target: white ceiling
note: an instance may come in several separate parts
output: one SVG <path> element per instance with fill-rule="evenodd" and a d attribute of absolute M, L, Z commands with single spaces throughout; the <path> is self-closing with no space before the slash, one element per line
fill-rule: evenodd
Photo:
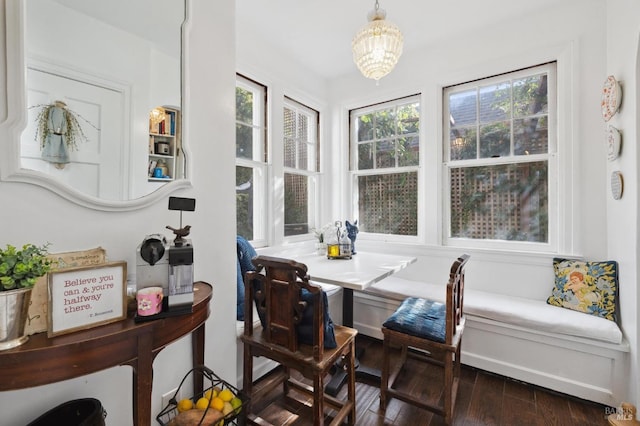
<path fill-rule="evenodd" d="M 374 9 L 375 0 L 326 0 L 322 1 L 300 0 L 236 0 L 237 32 L 250 27 L 268 43 L 293 56 L 323 77 L 329 78 L 352 72 L 356 69 L 351 52 L 351 41 L 356 32 L 367 22 L 367 13 Z M 410 52 L 443 39 L 468 33 L 471 38 L 474 32 L 491 25 L 497 25 L 507 20 L 516 20 L 527 13 L 544 8 L 552 10 L 554 4 L 563 0 L 539 0 L 532 2 L 520 0 L 379 0 L 380 8 L 386 10 L 388 20 L 396 24 L 404 35 L 404 52 Z"/>
<path fill-rule="evenodd" d="M 375 0 L 236 0 L 236 32 L 241 33 L 248 30 L 251 35 L 248 42 L 257 37 L 312 69 L 319 75 L 329 79 L 340 75 L 354 72 L 356 68 L 351 55 L 351 41 L 356 32 L 367 23 L 367 14 L 374 9 Z M 404 37 L 404 52 L 408 53 L 450 37 L 468 34 L 471 38 L 475 32 L 502 22 L 516 20 L 529 13 L 543 9 L 552 10 L 561 0 L 539 0 L 532 2 L 521 0 L 379 0 L 381 9 L 386 10 L 388 19 L 399 27 Z M 105 21 L 113 25 L 169 45 L 179 43 L 173 35 L 170 41 L 164 41 L 169 35 L 162 29 L 173 27 L 175 17 L 184 13 L 179 0 L 53 0 Z M 238 40 L 242 41 L 248 38 L 239 36 Z"/>

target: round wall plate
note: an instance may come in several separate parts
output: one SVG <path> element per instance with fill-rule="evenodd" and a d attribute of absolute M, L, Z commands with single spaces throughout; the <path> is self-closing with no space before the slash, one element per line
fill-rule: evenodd
<path fill-rule="evenodd" d="M 623 192 L 623 178 L 621 172 L 617 171 L 613 171 L 611 175 L 611 190 L 613 199 L 617 200 L 621 199 Z"/>
<path fill-rule="evenodd" d="M 613 161 L 620 155 L 621 149 L 621 135 L 619 130 L 613 126 L 609 125 L 607 129 L 606 139 L 607 147 L 607 157 L 609 161 Z"/>
<path fill-rule="evenodd" d="M 617 112 L 621 104 L 622 96 L 622 90 L 619 82 L 617 82 L 614 76 L 608 76 L 603 86 L 601 105 L 602 114 L 605 121 L 609 121 Z"/>

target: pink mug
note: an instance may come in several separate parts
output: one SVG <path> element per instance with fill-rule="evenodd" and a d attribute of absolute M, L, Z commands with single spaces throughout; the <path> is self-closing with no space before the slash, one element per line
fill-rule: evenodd
<path fill-rule="evenodd" d="M 148 316 L 160 313 L 162 311 L 163 287 L 147 287 L 137 291 L 136 295 L 137 303 L 137 314 L 140 316 Z"/>

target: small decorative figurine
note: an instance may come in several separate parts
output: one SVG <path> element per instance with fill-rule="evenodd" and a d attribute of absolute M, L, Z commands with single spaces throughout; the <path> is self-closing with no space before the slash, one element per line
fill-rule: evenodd
<path fill-rule="evenodd" d="M 359 231 L 357 224 L 358 223 L 357 219 L 352 225 L 348 220 L 345 223 L 348 235 L 348 237 L 351 241 L 351 248 L 352 254 L 356 254 L 355 245 L 355 243 L 356 237 Z"/>
<path fill-rule="evenodd" d="M 173 231 L 173 232 L 176 237 L 174 240 L 174 244 L 177 246 L 181 246 L 185 241 L 184 237 L 188 236 L 190 234 L 190 230 L 191 226 L 190 225 L 186 225 L 185 227 L 177 229 L 167 225 L 166 228 Z"/>

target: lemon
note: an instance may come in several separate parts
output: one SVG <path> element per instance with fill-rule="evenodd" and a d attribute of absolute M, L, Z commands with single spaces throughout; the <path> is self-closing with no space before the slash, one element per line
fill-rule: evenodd
<path fill-rule="evenodd" d="M 203 397 L 200 397 L 196 403 L 196 408 L 202 410 L 206 410 L 209 405 L 209 401 L 207 398 Z"/>
<path fill-rule="evenodd" d="M 187 398 L 180 400 L 177 405 L 177 408 L 178 412 L 182 412 L 190 410 L 193 408 L 193 401 L 190 399 L 185 399 Z"/>
<path fill-rule="evenodd" d="M 218 395 L 224 402 L 228 402 L 232 400 L 235 396 L 229 389 L 222 389 Z"/>
<path fill-rule="evenodd" d="M 219 397 L 215 397 L 211 400 L 210 407 L 222 412 L 224 405 L 224 401 Z"/>

